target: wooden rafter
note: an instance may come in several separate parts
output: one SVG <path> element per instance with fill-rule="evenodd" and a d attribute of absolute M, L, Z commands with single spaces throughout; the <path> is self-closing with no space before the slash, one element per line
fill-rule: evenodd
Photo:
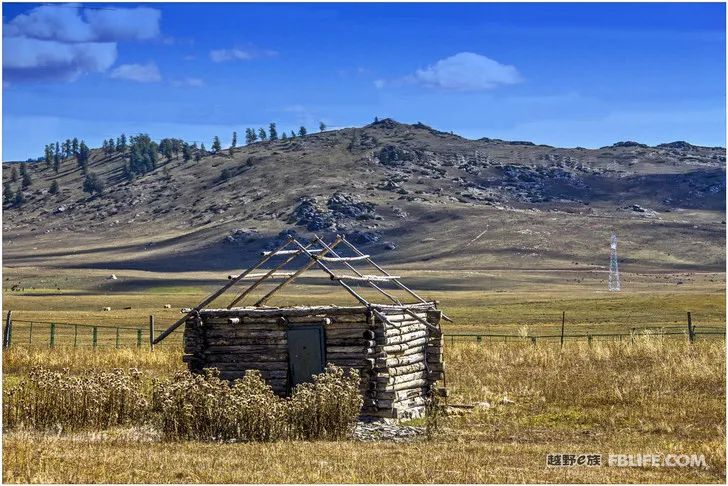
<path fill-rule="evenodd" d="M 277 286 L 265 295 L 254 304 L 255 307 L 259 307 L 269 300 L 271 296 L 294 280 L 303 273 L 316 264 L 322 265 L 313 257 L 314 254 L 308 251 L 307 248 L 300 244 L 297 240 L 293 239 L 292 242 L 305 252 L 311 259 L 311 261 L 302 267 L 290 277 L 282 282 Z M 332 244 L 330 248 L 337 246 L 342 241 L 341 237 L 338 237 Z M 324 255 L 330 251 L 329 249 L 325 249 L 319 254 Z"/>
<path fill-rule="evenodd" d="M 426 303 L 427 301 L 410 289 L 399 280 L 395 279 L 393 281 L 398 287 L 407 292 L 412 296 L 417 299 L 421 302 Z M 392 276 L 370 258 L 364 259 L 371 265 L 378 270 L 385 276 Z M 343 243 L 350 248 L 353 252 L 359 256 L 366 256 L 360 251 L 352 244 L 345 239 L 343 239 Z M 447 316 L 443 313 L 441 317 L 449 322 L 453 322 L 452 319 Z"/>
<path fill-rule="evenodd" d="M 281 255 L 292 255 L 281 263 L 272 268 L 270 271 L 262 275 L 259 280 L 255 282 L 240 294 L 229 304 L 228 308 L 231 308 L 241 301 L 251 292 L 267 279 L 273 277 L 276 273 L 276 271 L 280 269 L 303 253 L 299 248 L 295 250 L 285 250 L 273 253 L 274 252 L 269 253 L 270 257 Z M 283 278 L 291 279 L 295 277 L 295 272 L 293 273 L 289 273 Z M 311 240 L 305 247 L 309 247 L 313 244 L 315 240 Z"/>
<path fill-rule="evenodd" d="M 199 304 L 188 312 L 183 317 L 167 328 L 164 332 L 154 339 L 153 344 L 157 344 L 163 340 L 183 323 L 194 313 L 197 312 L 216 299 L 253 271 L 259 268 L 271 258 L 272 258 L 273 254 L 264 256 L 259 260 L 257 264 L 242 273 L 235 278 L 230 280 L 227 284 L 206 298 Z M 296 240 L 290 236 L 282 245 L 275 250 L 276 252 L 282 250 L 292 242 Z"/>
<path fill-rule="evenodd" d="M 397 304 L 402 304 L 399 300 L 369 280 L 368 284 L 390 299 L 393 302 Z M 353 271 L 358 276 L 362 277 L 363 275 L 351 265 L 347 262 L 344 262 L 347 268 Z M 316 239 L 322 247 L 327 248 L 327 246 L 317 235 Z M 367 255 L 361 254 L 357 257 L 363 259 L 367 259 L 370 257 Z M 331 254 L 335 257 L 340 257 L 335 251 L 331 250 Z"/>

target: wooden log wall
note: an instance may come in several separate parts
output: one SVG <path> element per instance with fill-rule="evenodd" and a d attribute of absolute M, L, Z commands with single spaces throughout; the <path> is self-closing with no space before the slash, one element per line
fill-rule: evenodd
<path fill-rule="evenodd" d="M 357 370 L 361 379 L 361 391 L 364 398 L 363 415 L 400 418 L 420 416 L 424 412 L 427 396 L 437 381 L 443 380 L 444 368 L 442 349 L 443 339 L 439 330 L 440 312 L 435 310 L 416 309 L 417 318 L 396 308 L 383 312 L 388 322 L 381 321 L 363 308 L 337 310 L 312 308 L 308 315 L 299 308 L 287 314 L 285 308 L 263 314 L 215 310 L 209 312 L 205 310 L 187 319 L 184 333 L 185 353 L 184 360 L 192 371 L 199 371 L 205 368 L 217 368 L 224 379 L 242 378 L 247 370 L 257 369 L 277 394 L 284 395 L 289 390 L 287 329 L 298 325 L 323 324 L 325 331 L 325 346 L 326 362 L 345 368 Z M 426 325 L 418 319 L 426 320 L 430 325 Z"/>
<path fill-rule="evenodd" d="M 439 329 L 440 311 L 415 311 L 416 317 L 407 313 L 392 310 L 383 313 L 388 321 L 376 326 L 374 355 L 375 359 L 373 382 L 370 384 L 365 405 L 368 414 L 382 417 L 405 418 L 421 416 L 424 412 L 428 395 L 435 383 L 443 378 L 444 366 L 442 358 L 442 333 L 431 328 Z M 427 326 L 421 320 L 426 321 L 433 326 Z"/>
<path fill-rule="evenodd" d="M 222 378 L 231 379 L 242 378 L 247 370 L 260 370 L 262 376 L 278 394 L 285 395 L 289 389 L 287 329 L 299 325 L 323 324 L 324 328 L 326 361 L 341 367 L 355 369 L 360 373 L 362 393 L 367 389 L 374 359 L 367 359 L 373 345 L 371 326 L 365 308 L 349 309 L 344 314 L 339 308 L 330 315 L 314 308 L 308 316 L 298 308 L 286 316 L 285 309 L 261 315 L 219 311 L 207 312 L 203 310 L 199 319 L 189 318 L 186 323 L 184 336 L 185 350 L 184 360 L 192 371 L 199 371 L 205 368 L 217 368 Z"/>

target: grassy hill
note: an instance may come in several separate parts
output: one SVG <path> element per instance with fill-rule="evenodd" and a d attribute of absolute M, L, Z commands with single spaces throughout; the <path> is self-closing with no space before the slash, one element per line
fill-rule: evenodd
<path fill-rule="evenodd" d="M 470 140 L 420 124 L 406 125 L 387 119 L 366 126 L 316 133 L 290 140 L 259 142 L 184 163 L 180 154 L 170 160 L 160 156 L 153 171 L 129 181 L 123 175 L 127 153 L 106 154 L 94 148 L 88 168 L 107 184 L 104 194 L 91 196 L 81 190 L 85 176 L 73 157 L 63 161 L 58 174 L 43 162 L 28 164 L 32 181 L 21 207 L 6 203 L 3 212 L 3 246 L 5 267 L 106 268 L 175 271 L 241 268 L 282 232 L 292 230 L 304 236 L 344 234 L 382 261 L 402 267 L 453 269 L 595 269 L 608 265 L 608 241 L 612 230 L 620 237 L 620 256 L 623 268 L 634 270 L 723 270 L 725 263 L 725 149 L 700 147 L 678 142 L 649 147 L 629 141 L 598 149 L 562 148 L 490 139 Z M 4 163 L 3 181 L 9 181 L 11 163 Z M 61 192 L 50 195 L 49 188 L 56 180 Z"/>

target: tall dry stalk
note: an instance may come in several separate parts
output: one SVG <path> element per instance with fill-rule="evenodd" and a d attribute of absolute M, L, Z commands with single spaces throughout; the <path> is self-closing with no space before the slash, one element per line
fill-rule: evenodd
<path fill-rule="evenodd" d="M 7 429 L 22 427 L 45 430 L 56 428 L 67 431 L 86 429 L 102 430 L 113 426 L 143 423 L 148 417 L 148 401 L 142 386 L 141 373 L 137 370 L 115 370 L 108 372 L 96 372 L 90 371 L 77 375 L 70 374 L 69 370 L 53 371 L 41 368 L 33 368 L 28 375 L 15 386 L 3 387 L 3 426 Z"/>

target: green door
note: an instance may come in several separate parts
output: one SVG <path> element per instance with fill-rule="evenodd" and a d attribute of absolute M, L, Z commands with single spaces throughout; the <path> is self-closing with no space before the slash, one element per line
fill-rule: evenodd
<path fill-rule="evenodd" d="M 294 388 L 298 383 L 311 382 L 313 376 L 322 372 L 325 364 L 324 335 L 324 331 L 323 326 L 296 326 L 288 329 L 287 333 L 287 337 L 289 357 L 289 364 L 290 388 Z"/>

